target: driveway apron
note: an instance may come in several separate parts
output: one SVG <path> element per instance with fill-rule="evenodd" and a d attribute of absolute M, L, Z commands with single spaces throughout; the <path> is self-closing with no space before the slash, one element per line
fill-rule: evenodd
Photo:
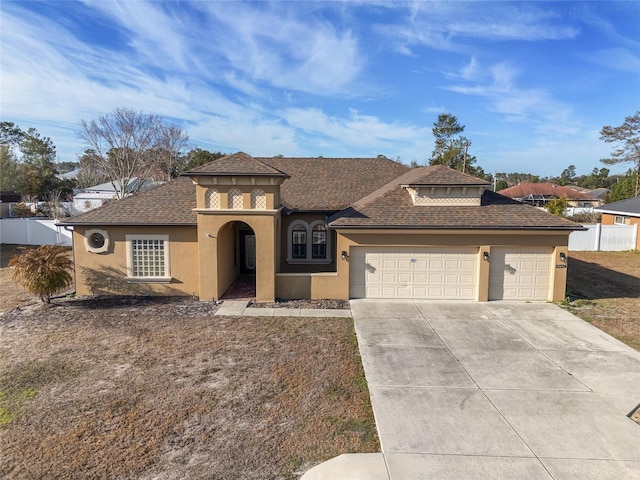
<path fill-rule="evenodd" d="M 350 303 L 382 448 L 386 477 L 393 480 L 410 479 L 474 479 L 497 478 L 540 480 L 640 479 L 640 426 L 627 417 L 640 404 L 640 353 L 632 349 L 553 304 L 496 302 L 482 303 L 356 300 Z"/>

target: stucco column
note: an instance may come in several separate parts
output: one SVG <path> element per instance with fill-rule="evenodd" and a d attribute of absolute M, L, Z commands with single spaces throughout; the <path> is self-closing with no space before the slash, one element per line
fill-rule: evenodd
<path fill-rule="evenodd" d="M 488 301 L 489 291 L 490 273 L 491 247 L 487 245 L 479 247 L 478 257 L 477 280 L 477 293 L 476 300 L 482 302 Z M 485 254 L 487 258 L 485 261 Z"/>
<path fill-rule="evenodd" d="M 566 292 L 566 284 L 569 259 L 568 246 L 556 246 L 552 255 L 551 276 L 551 281 L 553 288 L 551 295 L 550 301 L 555 302 L 561 301 L 565 298 Z"/>

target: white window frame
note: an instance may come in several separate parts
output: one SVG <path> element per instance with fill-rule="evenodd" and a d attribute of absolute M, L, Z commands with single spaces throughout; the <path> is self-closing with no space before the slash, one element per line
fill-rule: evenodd
<path fill-rule="evenodd" d="M 168 235 L 148 234 L 137 234 L 135 235 L 126 235 L 127 274 L 127 281 L 141 283 L 167 283 L 171 281 L 170 262 L 170 244 Z M 164 276 L 133 276 L 133 252 L 134 254 L 133 243 L 135 240 L 144 240 L 161 241 L 165 244 L 163 245 L 164 255 Z"/>
<path fill-rule="evenodd" d="M 626 222 L 626 217 L 622 215 L 615 215 L 614 218 L 614 224 L 617 225 L 626 225 L 625 220 Z"/>
<path fill-rule="evenodd" d="M 303 220 L 294 220 L 289 226 L 287 232 L 287 263 L 292 264 L 328 264 L 332 262 L 331 249 L 331 242 L 330 231 L 326 226 L 324 220 L 319 220 L 315 221 L 310 224 Z M 313 254 L 313 228 L 318 225 L 321 225 L 325 227 L 326 235 L 326 256 L 323 258 L 312 258 Z M 306 231 L 306 258 L 293 258 L 293 229 L 297 226 L 303 226 Z"/>

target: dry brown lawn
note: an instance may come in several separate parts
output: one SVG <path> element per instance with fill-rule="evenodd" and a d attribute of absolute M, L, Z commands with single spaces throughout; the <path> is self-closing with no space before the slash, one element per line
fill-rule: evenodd
<path fill-rule="evenodd" d="M 577 315 L 636 349 L 640 350 L 640 251 L 628 251 L 626 252 L 570 252 L 567 286 L 567 294 L 572 301 L 569 306 Z"/>
<path fill-rule="evenodd" d="M 640 351 L 640 251 L 628 251 L 626 252 L 570 252 L 567 286 L 568 298 L 572 301 L 563 303 L 569 310 L 590 323 L 636 349 Z M 633 419 L 640 424 L 640 408 L 634 414 Z"/>
<path fill-rule="evenodd" d="M 259 479 L 296 478 L 313 465 L 343 453 L 380 451 L 353 325 L 351 319 L 216 317 L 214 303 L 183 299 L 57 299 L 58 306 L 48 308 L 28 300 L 19 309 L 12 306 L 18 297 L 7 296 L 4 283 L 0 310 L 0 384 L 0 478 L 25 479 L 55 478 L 218 479 Z M 4 280 L 7 268 L 1 269 Z"/>

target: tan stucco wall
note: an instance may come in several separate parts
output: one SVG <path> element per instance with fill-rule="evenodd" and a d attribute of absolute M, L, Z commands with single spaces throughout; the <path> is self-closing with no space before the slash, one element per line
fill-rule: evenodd
<path fill-rule="evenodd" d="M 274 209 L 279 207 L 279 192 L 280 186 L 276 184 L 270 184 L 267 179 L 256 179 L 251 177 L 223 178 L 217 179 L 218 183 L 209 183 L 213 180 L 205 177 L 202 177 L 197 180 L 196 193 L 196 202 L 197 208 L 206 208 L 206 191 L 210 188 L 215 188 L 220 194 L 221 209 L 228 209 L 228 192 L 232 189 L 239 189 L 243 194 L 243 203 L 245 209 L 250 209 L 251 203 L 251 193 L 255 188 L 264 191 L 266 197 L 267 209 Z"/>
<path fill-rule="evenodd" d="M 489 264 L 481 258 L 484 251 L 490 252 L 490 246 L 548 246 L 554 248 L 554 264 L 550 279 L 552 283 L 549 301 L 559 301 L 564 298 L 566 283 L 566 271 L 565 267 L 555 268 L 561 263 L 559 257 L 561 252 L 568 254 L 568 233 L 548 232 L 509 232 L 481 231 L 460 231 L 452 233 L 451 230 L 438 232 L 423 233 L 414 231 L 397 231 L 393 233 L 382 233 L 378 231 L 345 231 L 338 232 L 336 252 L 345 251 L 349 254 L 351 246 L 470 246 L 479 247 L 477 300 L 484 301 L 488 300 Z M 320 278 L 313 293 L 319 298 L 328 298 L 349 299 L 349 261 L 340 259 L 338 254 L 336 277 Z"/>
<path fill-rule="evenodd" d="M 73 244 L 76 279 L 76 294 L 81 295 L 192 295 L 199 296 L 198 274 L 198 252 L 196 226 L 130 227 L 115 226 L 113 227 L 99 227 L 107 231 L 109 236 L 109 248 L 107 252 L 97 254 L 88 252 L 85 246 L 84 233 L 90 227 L 75 226 L 73 236 Z M 171 283 L 131 283 L 126 280 L 127 272 L 127 263 L 126 234 L 168 235 Z"/>
<path fill-rule="evenodd" d="M 227 224 L 239 221 L 243 222 L 253 229 L 256 237 L 256 299 L 260 302 L 272 302 L 275 298 L 276 248 L 276 234 L 277 218 L 281 214 L 277 211 L 253 211 L 249 210 L 241 213 L 237 211 L 228 214 L 221 212 L 205 212 L 199 211 L 198 216 L 199 269 L 200 275 L 200 300 L 219 300 L 229 285 L 229 280 L 233 275 L 230 264 L 233 260 L 234 251 L 229 229 L 224 228 Z"/>

